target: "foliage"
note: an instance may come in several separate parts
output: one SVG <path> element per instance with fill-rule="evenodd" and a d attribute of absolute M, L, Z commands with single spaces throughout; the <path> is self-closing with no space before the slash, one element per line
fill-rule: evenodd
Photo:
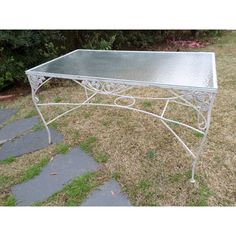
<path fill-rule="evenodd" d="M 91 153 L 92 151 L 92 147 L 93 143 L 95 143 L 97 139 L 96 137 L 90 136 L 92 137 L 88 137 L 85 141 L 80 143 L 80 148 L 87 153 Z"/>
<path fill-rule="evenodd" d="M 207 37 L 216 37 L 221 35 L 223 31 L 215 30 L 76 30 L 72 31 L 66 30 L 59 31 L 51 30 L 53 31 L 15 30 L 7 30 L 3 31 L 0 31 L 0 91 L 3 89 L 16 84 L 19 82 L 26 82 L 25 70 L 56 57 L 60 54 L 79 48 L 83 48 L 109 50 L 113 49 L 118 50 L 142 50 L 147 49 L 154 45 L 162 44 L 164 42 L 187 39 L 195 39 Z"/>
<path fill-rule="evenodd" d="M 156 157 L 156 153 L 155 150 L 150 150 L 146 153 L 146 157 L 150 159 L 152 159 Z"/>
<path fill-rule="evenodd" d="M 69 152 L 69 146 L 67 144 L 63 143 L 59 144 L 56 146 L 56 152 L 59 154 L 65 154 Z"/>
<path fill-rule="evenodd" d="M 96 156 L 95 155 L 95 160 L 99 163 L 103 163 L 107 162 L 108 158 L 108 156 L 106 154 L 102 153 L 100 154 Z"/>
<path fill-rule="evenodd" d="M 16 200 L 14 196 L 13 195 L 9 195 L 4 204 L 4 206 L 16 206 L 17 201 Z"/>
<path fill-rule="evenodd" d="M 104 31 L 98 30 L 92 31 L 64 31 L 63 34 L 65 36 L 66 40 L 67 47 L 71 50 L 78 48 L 102 49 L 104 50 L 117 49 L 127 49 L 144 48 L 151 44 L 155 43 L 155 36 L 157 31 L 135 31 L 115 30 L 117 31 L 111 30 Z"/>
<path fill-rule="evenodd" d="M 43 159 L 38 163 L 32 166 L 26 170 L 24 174 L 21 178 L 21 180 L 22 182 L 31 179 L 36 176 L 39 175 L 44 166 L 46 166 L 50 160 L 49 157 L 46 157 Z"/>
<path fill-rule="evenodd" d="M 58 192 L 53 194 L 49 199 L 44 202 L 39 202 L 33 205 L 35 206 L 48 205 L 54 204 L 60 205 L 62 204 L 66 206 L 77 206 L 81 204 L 82 202 L 94 188 L 98 186 L 98 184 L 96 180 L 95 182 L 96 176 L 97 178 L 96 173 L 94 173 L 88 172 L 76 178 L 71 182 L 64 187 L 63 189 Z"/>
<path fill-rule="evenodd" d="M 16 157 L 12 156 L 7 157 L 6 159 L 2 160 L 0 160 L 0 164 L 10 164 L 16 160 Z"/>
<path fill-rule="evenodd" d="M 94 30 L 92 31 L 89 30 L 85 31 L 61 31 L 65 38 L 66 47 L 69 51 L 78 48 L 105 49 L 103 50 L 115 49 L 120 50 L 131 49 L 145 49 L 155 44 L 160 44 L 169 40 L 191 39 L 195 39 L 207 37 L 214 37 L 222 35 L 222 31 L 216 30 L 108 30 L 104 31 L 100 30 Z"/>
<path fill-rule="evenodd" d="M 42 31 L 22 30 L 18 31 L 8 30 L 0 31 L 0 90 L 6 87 L 19 81 L 26 81 L 26 77 L 24 71 L 28 68 L 32 67 L 47 60 L 51 59 L 58 55 L 60 48 L 56 46 L 59 42 L 63 40 L 64 38 L 59 31 Z"/>

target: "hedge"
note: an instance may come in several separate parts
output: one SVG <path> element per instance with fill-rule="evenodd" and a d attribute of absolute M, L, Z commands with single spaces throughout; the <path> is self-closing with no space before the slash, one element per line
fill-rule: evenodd
<path fill-rule="evenodd" d="M 145 49 L 154 44 L 165 42 L 168 39 L 176 40 L 177 39 L 185 39 L 209 36 L 213 36 L 221 34 L 221 31 L 198 31 L 194 30 L 190 31 L 184 30 L 144 30 L 140 31 L 136 30 L 116 30 L 107 31 L 101 30 L 65 31 L 54 31 L 14 30 L 7 30 L 3 31 L 0 31 L 0 91 L 11 86 L 20 84 L 27 81 L 24 72 L 25 70 L 72 50 L 78 48 L 103 49 L 107 50 L 114 49 L 127 49 L 132 50 L 141 49 Z"/>

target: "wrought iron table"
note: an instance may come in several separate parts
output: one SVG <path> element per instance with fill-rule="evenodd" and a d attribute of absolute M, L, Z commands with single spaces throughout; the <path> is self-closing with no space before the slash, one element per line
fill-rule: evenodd
<path fill-rule="evenodd" d="M 87 50 L 78 49 L 67 54 L 33 68 L 26 71 L 32 90 L 32 96 L 33 102 L 47 130 L 49 143 L 51 143 L 51 137 L 48 125 L 59 118 L 76 109 L 82 106 L 104 106 L 122 108 L 146 114 L 154 117 L 160 120 L 163 124 L 177 139 L 192 158 L 192 175 L 191 182 L 195 183 L 195 166 L 205 141 L 209 129 L 212 107 L 217 90 L 217 81 L 215 63 L 215 54 L 210 52 L 167 52 L 145 51 L 117 51 Z M 83 87 L 85 92 L 85 101 L 77 103 L 66 103 L 60 102 L 40 103 L 38 96 L 36 94 L 41 86 L 54 78 L 69 79 Z M 196 127 L 176 120 L 170 119 L 165 116 L 166 109 L 170 103 L 176 103 L 193 109 L 197 116 Z M 202 135 L 202 138 L 196 151 L 191 150 L 173 129 L 169 123 L 177 124 L 181 126 L 192 130 Z M 161 88 L 168 91 L 170 95 L 166 97 L 140 97 L 127 94 L 133 87 L 154 87 Z M 134 107 L 135 101 L 140 99 L 161 100 L 166 102 L 160 115 L 140 109 Z M 40 109 L 41 106 L 57 106 L 60 105 L 69 105 L 74 107 L 50 120 L 46 121 Z M 114 104 L 97 104 L 90 101 L 98 94 L 114 96 Z M 129 99 L 131 104 L 125 105 L 119 104 L 122 99 Z"/>

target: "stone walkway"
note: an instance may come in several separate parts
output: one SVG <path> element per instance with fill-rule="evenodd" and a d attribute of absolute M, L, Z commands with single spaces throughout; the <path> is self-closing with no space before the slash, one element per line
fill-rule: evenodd
<path fill-rule="evenodd" d="M 43 169 L 39 175 L 32 179 L 28 181 L 21 184 L 17 185 L 12 188 L 12 192 L 15 196 L 17 200 L 17 204 L 26 206 L 39 201 L 44 201 L 54 193 L 62 189 L 65 184 L 77 177 L 89 171 L 95 171 L 99 168 L 97 162 L 93 160 L 94 159 L 83 152 L 83 151 L 78 148 L 75 148 L 67 154 L 60 154 L 55 156 L 51 162 L 45 167 Z"/>
<path fill-rule="evenodd" d="M 32 118 L 17 120 L 3 127 L 0 131 L 0 144 L 1 144 L 11 139 L 17 137 L 15 136 L 21 135 L 27 131 L 31 130 L 38 122 L 38 117 L 32 117 Z"/>
<path fill-rule="evenodd" d="M 14 110 L 16 109 L 0 109 L 0 125 L 3 123 L 18 111 Z"/>
<path fill-rule="evenodd" d="M 124 193 L 122 193 L 119 185 L 118 182 L 112 179 L 113 180 L 111 180 L 107 182 L 102 186 L 98 189 L 93 192 L 82 204 L 82 206 L 131 206 L 131 205 L 127 197 Z"/>
<path fill-rule="evenodd" d="M 79 148 L 74 148 L 69 153 L 56 155 L 42 170 L 40 174 L 32 179 L 12 187 L 11 190 L 16 199 L 18 205 L 28 206 L 40 201 L 45 201 L 54 193 L 62 189 L 64 185 L 68 183 L 77 177 L 89 172 L 98 170 L 99 164 L 94 159 Z M 3 160 L 11 156 L 20 157 L 24 154 L 36 151 L 49 146 L 48 142 L 46 130 L 32 131 L 33 126 L 38 123 L 38 117 L 33 117 L 31 118 L 14 121 L 0 129 L 0 160 Z M 122 193 L 118 182 L 112 179 L 91 193 L 88 197 L 82 204 L 82 206 L 129 206 L 131 205 L 126 195 Z M 0 109 L 0 125 L 17 112 L 16 110 L 6 109 Z M 57 143 L 63 141 L 63 135 L 52 129 L 50 129 L 53 143 Z"/>
<path fill-rule="evenodd" d="M 4 143 L 0 151 L 0 160 L 3 160 L 11 156 L 17 157 L 27 153 L 33 152 L 49 146 L 46 130 L 41 130 L 35 132 L 24 135 L 12 141 Z M 59 134 L 56 130 L 50 129 L 52 138 L 52 143 L 58 143 L 62 141 L 63 141 L 63 135 Z"/>

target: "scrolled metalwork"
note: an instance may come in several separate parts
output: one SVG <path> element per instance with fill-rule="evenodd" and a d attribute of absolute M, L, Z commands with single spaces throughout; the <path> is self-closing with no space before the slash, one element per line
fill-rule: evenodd
<path fill-rule="evenodd" d="M 199 91 L 181 91 L 181 92 L 184 96 L 184 97 L 187 101 L 194 102 L 196 106 L 199 110 L 203 112 L 207 112 L 210 108 L 212 97 L 212 93 Z"/>
<path fill-rule="evenodd" d="M 35 91 L 37 91 L 40 86 L 46 79 L 46 77 L 42 76 L 32 75 L 28 75 L 28 78 L 31 85 L 31 88 Z"/>
<path fill-rule="evenodd" d="M 130 88 L 131 87 L 126 85 L 114 83 L 109 82 L 109 83 L 101 81 L 93 81 L 83 80 L 82 83 L 83 86 L 90 90 L 95 91 L 93 92 L 98 92 L 106 94 L 122 93 L 123 92 Z"/>
<path fill-rule="evenodd" d="M 41 86 L 47 81 L 47 78 L 43 76 L 32 75 L 28 75 L 28 79 L 30 83 L 32 91 L 32 97 L 34 102 L 37 103 L 39 102 L 39 99 L 37 95 L 36 97 L 36 93 Z"/>

